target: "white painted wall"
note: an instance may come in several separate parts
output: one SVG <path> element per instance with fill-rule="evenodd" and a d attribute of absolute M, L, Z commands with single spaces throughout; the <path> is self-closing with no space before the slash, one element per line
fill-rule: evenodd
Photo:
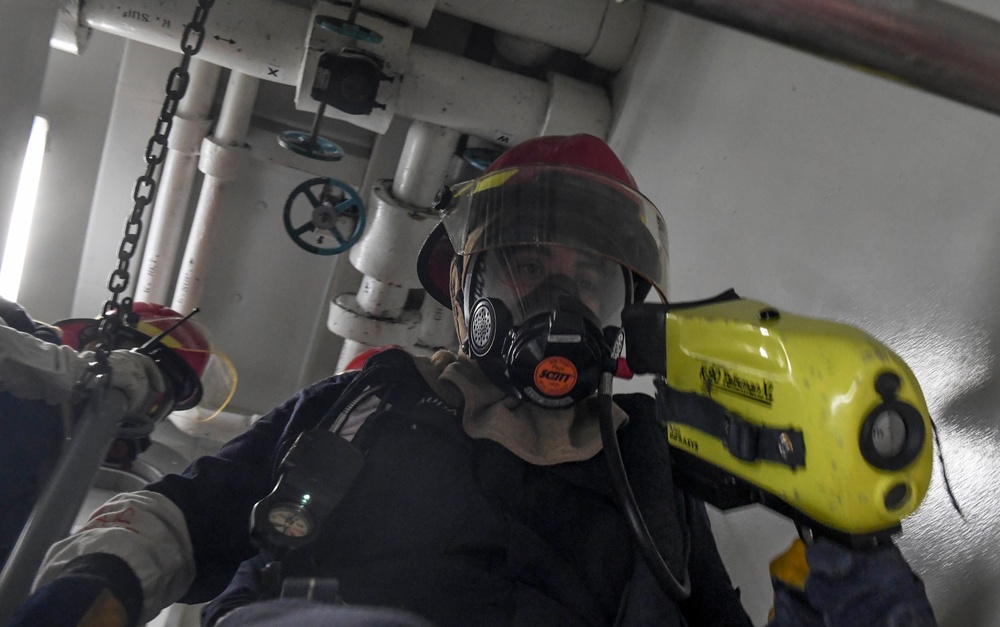
<path fill-rule="evenodd" d="M 50 120 L 50 131 L 20 292 L 19 301 L 41 320 L 54 321 L 70 315 L 97 175 L 109 123 L 125 41 L 121 38 L 94 31 L 83 55 L 77 56 L 52 48 L 44 77 L 38 113 Z M 141 159 L 142 145 L 128 152 L 136 159 Z M 100 306 L 91 305 L 86 315 L 95 315 Z M 105 265 L 104 278 L 113 268 Z M 118 194 L 128 199 L 129 192 Z"/>
<path fill-rule="evenodd" d="M 5 246 L 7 233 L 33 117 L 37 114 L 44 70 L 48 54 L 48 39 L 54 25 L 57 8 L 55 0 L 8 0 L 0 5 L 0 104 L 3 115 L 0 119 L 0 218 L 0 250 Z"/>
<path fill-rule="evenodd" d="M 635 64 L 618 84 L 623 99 L 611 142 L 633 172 L 640 187 L 664 212 L 668 224 L 671 256 L 670 299 L 680 301 L 704 298 L 728 288 L 793 312 L 848 322 L 868 331 L 902 356 L 920 380 L 941 436 L 951 482 L 969 520 L 965 524 L 947 503 L 939 467 L 923 507 L 906 522 L 898 544 L 925 581 L 941 625 L 983 626 L 1000 624 L 1000 561 L 995 551 L 1000 531 L 996 494 L 1000 493 L 997 432 L 1000 383 L 995 375 L 1000 334 L 1000 118 L 838 65 L 654 6 L 649 8 Z M 758 624 L 762 624 L 771 600 L 766 563 L 789 544 L 795 530 L 769 513 L 749 510 L 715 519 L 727 561 Z M 997 4 L 979 0 L 968 7 L 998 18 Z"/>

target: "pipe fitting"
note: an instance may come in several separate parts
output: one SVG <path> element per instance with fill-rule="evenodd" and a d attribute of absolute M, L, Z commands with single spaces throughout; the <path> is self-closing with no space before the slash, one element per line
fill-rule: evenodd
<path fill-rule="evenodd" d="M 356 295 L 358 306 L 371 317 L 386 319 L 395 319 L 400 317 L 409 295 L 409 289 L 401 285 L 394 283 L 382 282 L 371 276 L 365 276 Z"/>
<path fill-rule="evenodd" d="M 547 0 L 543 2 L 527 2 L 487 0 L 437 0 L 437 10 L 525 39 L 541 42 L 569 52 L 584 56 L 586 60 L 603 69 L 616 71 L 624 65 L 640 27 L 642 9 L 639 3 L 620 5 L 610 0 Z"/>
<path fill-rule="evenodd" d="M 237 180 L 241 171 L 245 166 L 250 157 L 250 149 L 248 145 L 235 146 L 221 143 L 215 137 L 205 137 L 201 144 L 201 155 L 198 165 L 200 171 L 207 175 L 215 178 L 221 182 L 229 182 Z"/>
<path fill-rule="evenodd" d="M 348 253 L 352 265 L 364 274 L 375 278 L 384 283 L 392 283 L 409 288 L 419 286 L 419 280 L 416 274 L 415 263 L 422 242 L 437 223 L 437 215 L 427 208 L 410 205 L 395 198 L 391 192 L 393 180 L 383 179 L 373 186 L 372 197 L 369 207 L 369 222 L 363 237 Z"/>
<path fill-rule="evenodd" d="M 591 49 L 582 55 L 584 60 L 600 68 L 616 71 L 623 67 L 632 51 L 640 30 L 644 8 L 644 4 L 640 2 L 607 2 L 605 15 Z"/>
<path fill-rule="evenodd" d="M 90 38 L 92 30 L 81 23 L 80 18 L 80 8 L 81 0 L 66 0 L 59 9 L 53 31 L 50 40 L 50 46 L 58 50 L 72 54 L 79 55 L 83 53 Z"/>
<path fill-rule="evenodd" d="M 357 300 L 357 295 L 352 293 L 343 293 L 331 301 L 327 322 L 328 329 L 336 335 L 370 346 L 398 345 L 407 346 L 415 344 L 420 317 L 418 312 L 404 310 L 399 318 L 394 320 L 373 317 L 362 309 Z"/>
<path fill-rule="evenodd" d="M 580 133 L 589 133 L 603 139 L 607 138 L 612 120 L 612 109 L 609 97 L 602 87 L 583 82 L 563 75 L 553 73 L 549 77 L 550 93 L 544 121 L 538 135 L 558 135 Z"/>
<path fill-rule="evenodd" d="M 203 142 L 212 126 L 213 121 L 207 118 L 189 119 L 178 115 L 174 118 L 169 138 L 169 149 L 185 155 L 197 155 Z"/>

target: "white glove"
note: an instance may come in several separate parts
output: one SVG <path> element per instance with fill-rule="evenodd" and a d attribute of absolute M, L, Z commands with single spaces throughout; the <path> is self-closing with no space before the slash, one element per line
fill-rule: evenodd
<path fill-rule="evenodd" d="M 92 351 L 77 353 L 72 347 L 48 343 L 4 325 L 0 325 L 0 390 L 28 400 L 38 399 L 54 404 L 70 400 L 76 383 L 82 378 L 94 356 Z M 165 382 L 155 363 L 145 355 L 117 349 L 109 354 L 109 365 L 112 371 L 110 385 L 119 390 L 127 397 L 127 414 L 143 413 L 165 390 Z"/>

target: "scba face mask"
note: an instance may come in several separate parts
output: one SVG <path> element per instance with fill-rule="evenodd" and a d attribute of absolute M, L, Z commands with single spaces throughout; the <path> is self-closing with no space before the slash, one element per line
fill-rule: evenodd
<path fill-rule="evenodd" d="M 610 367 L 613 343 L 620 324 L 620 312 L 632 297 L 631 274 L 616 263 L 597 255 L 561 245 L 520 245 L 481 253 L 471 262 L 464 282 L 467 341 L 466 349 L 493 383 L 510 393 L 544 407 L 567 407 L 592 394 L 596 389 L 602 371 Z"/>

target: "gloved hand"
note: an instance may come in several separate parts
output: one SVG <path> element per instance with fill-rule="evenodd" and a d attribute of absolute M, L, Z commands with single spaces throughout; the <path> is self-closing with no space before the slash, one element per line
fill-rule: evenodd
<path fill-rule="evenodd" d="M 138 624 L 143 598 L 139 580 L 128 565 L 118 557 L 103 553 L 82 555 L 68 563 L 66 569 L 56 578 L 33 592 L 18 610 L 9 627 L 36 627 L 42 625 L 49 627 L 132 627 Z"/>
<path fill-rule="evenodd" d="M 127 399 L 126 415 L 142 415 L 160 401 L 166 390 L 165 379 L 156 364 L 148 357 L 136 352 L 124 350 L 114 350 L 109 355 L 108 359 L 111 370 L 111 386 L 121 391 Z M 93 359 L 88 351 L 80 355 L 89 362 Z"/>
<path fill-rule="evenodd" d="M 775 594 L 772 627 L 811 626 L 842 627 L 865 626 L 905 627 L 931 627 L 937 624 L 922 582 L 909 566 L 895 545 L 889 544 L 870 549 L 849 549 L 825 539 L 820 539 L 807 548 L 797 539 L 787 552 L 772 562 L 770 570 Z"/>
<path fill-rule="evenodd" d="M 77 353 L 73 348 L 48 343 L 4 325 L 0 325 L 0 389 L 21 398 L 31 400 L 39 399 L 54 404 L 70 400 L 76 383 L 81 379 L 93 358 L 92 352 Z M 123 350 L 111 351 L 109 358 L 111 370 L 111 386 L 123 392 L 127 398 L 127 414 L 143 414 L 166 390 L 164 378 L 153 361 L 144 355 Z"/>

